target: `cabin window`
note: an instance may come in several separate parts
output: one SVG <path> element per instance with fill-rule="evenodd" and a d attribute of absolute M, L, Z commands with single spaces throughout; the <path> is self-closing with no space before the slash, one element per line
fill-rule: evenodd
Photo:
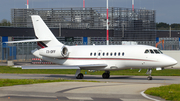
<path fill-rule="evenodd" d="M 106 53 L 103 53 L 103 57 L 105 54 Z"/>
<path fill-rule="evenodd" d="M 96 56 L 96 53 L 94 53 L 94 56 Z"/>
<path fill-rule="evenodd" d="M 112 53 L 109 54 L 112 56 Z"/>
<path fill-rule="evenodd" d="M 114 56 L 116 56 L 116 52 L 115 51 Z"/>
<path fill-rule="evenodd" d="M 106 56 L 108 56 L 108 53 L 106 53 Z"/>
<path fill-rule="evenodd" d="M 151 53 L 154 54 L 153 50 L 150 50 Z"/>
<path fill-rule="evenodd" d="M 122 56 L 124 56 L 124 52 L 123 51 Z"/>
<path fill-rule="evenodd" d="M 98 53 L 98 57 L 99 56 L 102 54 Z"/>
<path fill-rule="evenodd" d="M 118 56 L 120 56 L 120 52 L 119 51 Z"/>
<path fill-rule="evenodd" d="M 161 53 L 157 50 L 155 50 L 153 51 L 157 54 L 159 54 Z"/>
<path fill-rule="evenodd" d="M 147 48 L 144 53 L 149 53 L 149 50 Z"/>
<path fill-rule="evenodd" d="M 90 53 L 90 56 L 92 56 L 92 53 Z"/>

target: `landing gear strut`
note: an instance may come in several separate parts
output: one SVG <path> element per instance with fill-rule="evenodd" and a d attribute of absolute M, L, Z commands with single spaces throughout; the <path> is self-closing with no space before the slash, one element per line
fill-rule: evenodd
<path fill-rule="evenodd" d="M 148 80 L 152 80 L 151 73 L 152 73 L 152 69 L 150 68 L 148 69 L 146 74 L 150 76 L 147 77 Z"/>
<path fill-rule="evenodd" d="M 104 79 L 108 79 L 110 76 L 110 72 L 108 71 L 104 71 L 106 72 L 102 74 L 102 78 Z"/>
<path fill-rule="evenodd" d="M 84 77 L 85 76 L 81 73 L 79 72 L 82 70 L 78 69 L 77 70 L 75 75 L 76 77 L 76 79 L 83 79 Z"/>

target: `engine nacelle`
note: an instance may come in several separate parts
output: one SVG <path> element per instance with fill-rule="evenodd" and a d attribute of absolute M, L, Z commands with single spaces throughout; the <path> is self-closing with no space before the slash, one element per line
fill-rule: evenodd
<path fill-rule="evenodd" d="M 50 47 L 44 48 L 39 50 L 39 55 L 53 58 L 63 58 L 68 57 L 68 51 L 67 47 L 63 46 L 64 47 L 59 48 L 61 47 Z"/>

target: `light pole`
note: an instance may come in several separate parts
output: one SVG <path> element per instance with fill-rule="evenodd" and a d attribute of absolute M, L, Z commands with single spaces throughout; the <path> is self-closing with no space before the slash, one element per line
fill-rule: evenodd
<path fill-rule="evenodd" d="M 27 0 L 27 9 L 29 9 L 29 0 Z"/>
<path fill-rule="evenodd" d="M 107 45 L 109 45 L 109 32 L 108 19 L 108 0 L 107 1 L 107 24 L 106 22 L 107 30 Z"/>
<path fill-rule="evenodd" d="M 83 10 L 85 10 L 85 0 L 83 0 Z"/>

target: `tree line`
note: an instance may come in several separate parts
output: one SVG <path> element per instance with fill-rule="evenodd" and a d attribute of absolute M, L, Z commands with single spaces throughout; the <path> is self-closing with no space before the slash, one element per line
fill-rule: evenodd
<path fill-rule="evenodd" d="M 158 23 L 156 23 L 156 29 L 159 30 L 169 30 L 171 26 L 171 30 L 180 30 L 180 24 L 177 23 L 169 24 L 162 22 Z"/>
<path fill-rule="evenodd" d="M 10 21 L 9 21 L 5 19 L 3 19 L 2 21 L 1 19 L 0 26 L 10 26 L 11 25 Z"/>

